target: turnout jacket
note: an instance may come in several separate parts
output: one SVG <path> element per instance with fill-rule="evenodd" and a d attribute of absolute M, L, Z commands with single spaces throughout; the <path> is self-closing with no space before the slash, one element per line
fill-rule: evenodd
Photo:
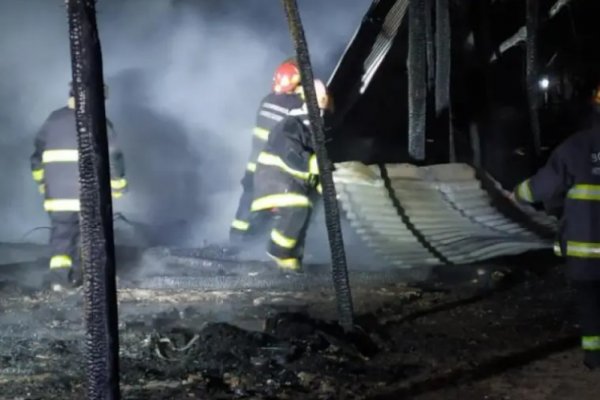
<path fill-rule="evenodd" d="M 33 177 L 43 190 L 45 196 L 44 207 L 47 212 L 58 212 L 62 211 L 79 212 L 79 190 L 78 147 L 75 114 L 75 110 L 69 107 L 63 107 L 51 113 L 39 131 L 35 139 L 35 149 L 30 159 Z M 127 184 L 124 176 L 125 172 L 123 157 L 121 152 L 116 145 L 116 138 L 112 123 L 107 120 L 107 127 L 111 174 L 111 187 L 114 193 L 123 190 Z"/>
<path fill-rule="evenodd" d="M 311 131 L 305 118 L 294 116 L 288 116 L 272 129 L 267 142 L 257 158 L 257 169 L 254 179 L 254 198 L 251 209 L 255 211 L 285 207 L 308 207 L 312 205 L 308 195 L 317 187 L 319 174 L 316 157 L 312 144 Z"/>
<path fill-rule="evenodd" d="M 248 172 L 254 172 L 256 168 L 256 161 L 260 152 L 261 152 L 267 141 L 270 133 L 272 129 L 289 115 L 296 115 L 307 114 L 302 109 L 303 103 L 302 99 L 296 94 L 286 94 L 268 93 L 262 100 L 257 113 L 255 126 L 253 130 L 252 148 L 247 168 Z"/>
<path fill-rule="evenodd" d="M 515 190 L 515 195 L 519 200 L 532 203 L 549 201 L 559 196 L 564 198 L 564 212 L 557 244 L 554 251 L 559 255 L 566 256 L 570 277 L 575 280 L 600 280 L 600 126 L 597 125 L 591 129 L 577 133 L 561 144 L 553 153 L 545 166 L 532 177 L 519 184 Z"/>

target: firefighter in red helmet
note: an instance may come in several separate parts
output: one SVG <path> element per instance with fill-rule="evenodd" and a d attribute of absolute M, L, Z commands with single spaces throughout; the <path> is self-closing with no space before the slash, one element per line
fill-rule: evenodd
<path fill-rule="evenodd" d="M 262 100 L 256 116 L 256 123 L 253 131 L 251 152 L 244 176 L 241 181 L 243 190 L 235 217 L 230 228 L 230 241 L 234 244 L 239 244 L 260 231 L 260 216 L 250 210 L 254 192 L 253 178 L 257 160 L 267 141 L 271 130 L 275 125 L 291 114 L 301 117 L 307 113 L 302 107 L 304 102 L 297 92 L 300 82 L 300 75 L 298 67 L 294 59 L 290 58 L 281 63 L 275 71 L 273 78 L 272 92 L 265 96 Z"/>
<path fill-rule="evenodd" d="M 316 156 L 312 141 L 312 128 L 307 118 L 288 115 L 285 119 L 274 127 L 266 144 L 257 159 L 257 168 L 254 178 L 254 197 L 251 207 L 252 211 L 274 217 L 267 252 L 268 256 L 274 260 L 278 268 L 287 272 L 302 272 L 303 247 L 312 207 L 311 198 L 321 193 L 319 174 Z M 317 79 L 314 84 L 318 105 L 323 115 L 332 109 L 333 104 L 325 84 Z M 303 98 L 303 91 L 299 87 L 298 93 Z"/>

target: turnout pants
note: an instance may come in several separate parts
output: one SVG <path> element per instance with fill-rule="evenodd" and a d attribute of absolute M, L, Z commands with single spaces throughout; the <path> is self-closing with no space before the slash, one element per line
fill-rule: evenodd
<path fill-rule="evenodd" d="M 254 196 L 254 172 L 247 170 L 241 182 L 243 190 L 234 219 L 231 225 L 229 234 L 231 243 L 239 243 L 253 238 L 261 234 L 265 230 L 268 217 L 264 212 L 253 212 L 251 208 Z"/>
<path fill-rule="evenodd" d="M 600 281 L 575 281 L 574 286 L 576 290 L 576 295 L 581 332 L 582 339 L 581 344 L 585 354 L 585 359 L 584 363 L 591 368 L 600 368 Z"/>
<path fill-rule="evenodd" d="M 269 255 L 273 258 L 281 268 L 290 269 L 298 269 L 301 267 L 304 249 L 304 244 L 311 213 L 311 207 L 287 207 L 277 208 L 275 212 L 275 219 L 271 233 L 267 251 Z"/>
<path fill-rule="evenodd" d="M 255 174 L 255 194 L 251 209 L 255 212 L 267 212 L 274 217 L 267 250 L 268 255 L 275 260 L 280 268 L 292 270 L 300 270 L 302 263 L 305 237 L 312 209 L 312 203 L 308 197 L 309 190 L 304 182 L 299 181 L 276 168 L 259 165 Z"/>
<path fill-rule="evenodd" d="M 79 217 L 79 213 L 75 212 L 49 212 L 51 222 L 50 245 L 52 249 L 52 257 L 50 261 L 50 269 L 70 268 L 75 269 L 79 268 L 79 240 L 80 236 Z"/>

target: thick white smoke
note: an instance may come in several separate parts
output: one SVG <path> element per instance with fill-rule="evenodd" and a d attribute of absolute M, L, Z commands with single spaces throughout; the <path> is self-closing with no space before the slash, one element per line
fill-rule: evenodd
<path fill-rule="evenodd" d="M 202 240 L 215 241 L 224 239 L 240 193 L 239 183 L 249 151 L 251 130 L 259 101 L 269 90 L 273 67 L 293 53 L 281 2 L 268 0 L 170 1 L 166 0 L 105 0 L 99 2 L 99 23 L 104 57 L 105 79 L 110 87 L 108 115 L 115 125 L 124 154 L 132 192 L 114 205 L 130 219 L 152 225 L 165 225 L 164 234 L 169 235 L 168 225 L 180 220 L 179 236 L 172 239 L 181 245 L 200 245 Z M 63 0 L 3 0 L 0 6 L 0 157 L 1 213 L 0 242 L 19 241 L 28 230 L 49 224 L 29 172 L 29 159 L 36 131 L 51 111 L 65 104 L 70 71 L 66 13 Z M 368 0 L 299 1 L 317 75 L 327 79 L 369 4 Z M 46 236 L 35 231 L 27 241 L 45 242 Z"/>

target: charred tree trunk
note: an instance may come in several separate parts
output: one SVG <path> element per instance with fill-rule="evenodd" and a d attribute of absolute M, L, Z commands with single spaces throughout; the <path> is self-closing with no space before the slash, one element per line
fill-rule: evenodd
<path fill-rule="evenodd" d="M 409 42 L 408 65 L 408 76 L 409 82 L 408 86 L 409 110 L 408 145 L 409 156 L 414 160 L 419 161 L 425 161 L 426 122 L 427 118 L 427 54 L 425 42 L 426 40 L 426 0 L 411 0 L 409 6 Z"/>
<path fill-rule="evenodd" d="M 87 381 L 88 399 L 119 400 L 118 323 L 115 271 L 115 258 L 109 164 L 101 49 L 96 24 L 95 0 L 68 0 L 73 89 L 76 102 L 76 120 L 79 149 L 80 197 L 81 207 L 80 218 L 82 266 L 84 273 L 84 305 L 85 309 Z"/>
<path fill-rule="evenodd" d="M 311 126 L 313 146 L 316 154 L 323 191 L 323 195 L 326 223 L 332 259 L 332 272 L 335 291 L 336 291 L 340 323 L 346 330 L 354 329 L 353 320 L 353 306 L 342 233 L 340 222 L 340 214 L 337 201 L 337 196 L 332 174 L 333 166 L 327 154 L 326 142 L 323 119 L 321 116 L 313 83 L 314 78 L 308 49 L 296 0 L 283 0 L 284 6 L 300 69 L 302 86 L 306 95 L 306 102 Z"/>

